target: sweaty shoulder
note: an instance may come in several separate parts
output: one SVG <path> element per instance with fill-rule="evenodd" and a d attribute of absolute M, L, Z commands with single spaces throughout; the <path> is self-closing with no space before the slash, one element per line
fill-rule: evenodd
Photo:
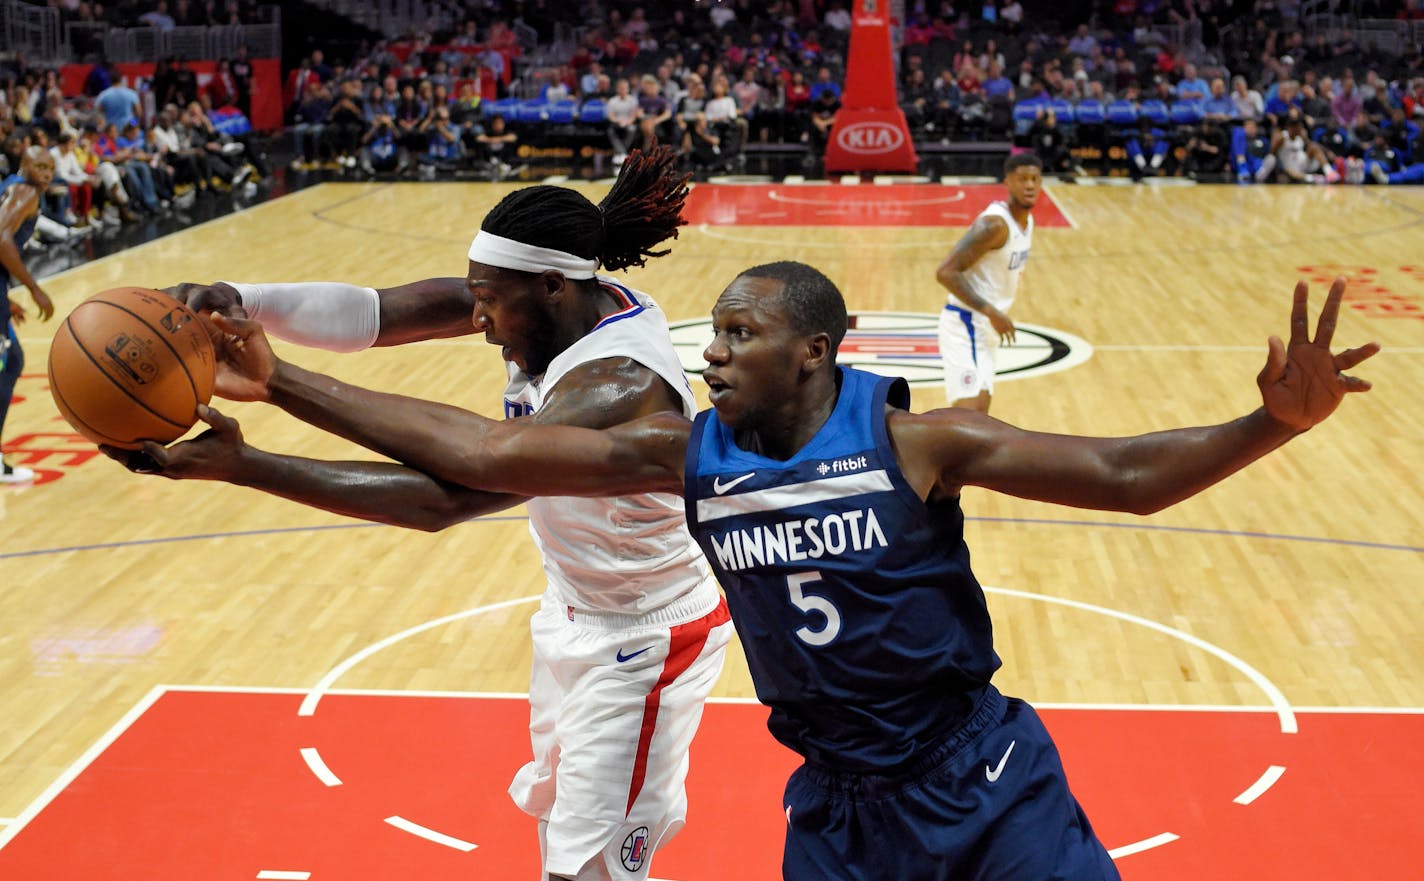
<path fill-rule="evenodd" d="M 985 415 L 963 408 L 945 408 L 919 413 L 887 408 L 887 432 L 901 471 L 922 499 L 957 496 L 962 484 L 954 478 L 960 464 L 975 455 L 989 440 Z"/>
<path fill-rule="evenodd" d="M 543 405 L 534 416 L 537 421 L 600 429 L 606 428 L 646 416 L 670 411 L 676 415 L 682 412 L 681 402 L 677 394 L 666 381 L 652 369 L 629 357 L 619 356 L 584 362 L 566 372 L 548 393 Z"/>

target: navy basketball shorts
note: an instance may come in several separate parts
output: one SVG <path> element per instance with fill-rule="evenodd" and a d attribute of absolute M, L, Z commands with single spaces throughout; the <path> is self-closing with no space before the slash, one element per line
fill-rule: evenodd
<path fill-rule="evenodd" d="M 785 881 L 1051 881 L 1116 881 L 1121 877 L 1069 789 L 1057 750 L 1036 712 L 1024 701 L 1005 698 L 990 686 L 972 717 L 955 735 L 920 762 L 916 772 L 897 777 L 840 773 L 805 764 L 789 778 L 784 801 L 788 823 L 783 866 Z"/>

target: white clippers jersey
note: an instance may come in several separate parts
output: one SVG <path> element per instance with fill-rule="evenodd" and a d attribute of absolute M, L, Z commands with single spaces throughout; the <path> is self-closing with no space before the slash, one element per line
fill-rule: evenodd
<path fill-rule="evenodd" d="M 584 610 L 634 616 L 658 610 L 700 587 L 708 595 L 698 615 L 710 610 L 719 599 L 705 559 L 685 526 L 683 499 L 672 494 L 643 494 L 606 498 L 544 497 L 529 500 L 530 531 L 541 553 L 548 582 L 548 593 L 558 604 Z M 566 373 L 582 364 L 607 358 L 628 357 L 652 370 L 667 381 L 681 396 L 684 415 L 693 416 L 697 410 L 693 394 L 673 345 L 665 315 L 651 298 L 600 275 L 599 284 L 626 303 L 626 307 L 605 317 L 594 329 L 554 358 L 541 378 L 532 379 L 510 363 L 510 381 L 504 395 L 506 416 L 528 415 L 540 409 L 547 395 Z"/>
<path fill-rule="evenodd" d="M 1031 214 L 1026 229 L 1019 228 L 1005 202 L 993 202 L 979 216 L 998 216 L 1006 222 L 1009 233 L 1004 247 L 985 254 L 963 274 L 970 290 L 1001 311 L 1007 313 L 1014 301 L 1021 273 L 1029 255 L 1034 224 Z M 950 294 L 949 301 L 952 305 L 961 305 L 959 299 Z M 987 325 L 987 319 L 975 312 L 975 320 Z"/>

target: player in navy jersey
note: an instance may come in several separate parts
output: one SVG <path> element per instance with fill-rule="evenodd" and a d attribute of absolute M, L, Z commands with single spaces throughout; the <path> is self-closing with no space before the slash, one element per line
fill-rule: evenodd
<path fill-rule="evenodd" d="M 0 181 L 0 292 L 4 292 L 6 301 L 0 325 L 0 433 L 3 428 L 14 389 L 24 366 L 24 357 L 14 325 L 25 320 L 24 308 L 7 296 L 12 279 L 18 280 L 28 288 L 43 321 L 53 317 L 54 305 L 26 268 L 20 251 L 33 232 L 39 213 L 39 201 L 54 176 L 54 159 L 43 147 L 29 147 L 22 155 L 19 172 Z M 29 483 L 35 477 L 32 469 L 12 466 L 0 459 L 0 485 Z"/>
<path fill-rule="evenodd" d="M 836 366 L 836 349 L 846 329 L 845 301 L 827 277 L 802 263 L 776 263 L 747 270 L 725 289 L 713 310 L 713 338 L 705 352 L 713 408 L 692 422 L 667 413 L 601 431 L 490 419 L 428 402 L 378 395 L 324 377 L 320 384 L 350 418 L 384 439 L 384 451 L 415 468 L 452 483 L 527 494 L 600 495 L 633 492 L 682 492 L 690 527 L 724 586 L 760 699 L 771 707 L 771 732 L 806 759 L 786 786 L 785 878 L 867 881 L 1110 879 L 1118 874 L 1069 790 L 1056 749 L 1031 706 L 999 694 L 990 681 L 999 663 L 981 590 L 970 569 L 958 498 L 968 484 L 1057 504 L 1146 514 L 1180 501 L 1227 477 L 1328 417 L 1346 393 L 1368 390 L 1369 383 L 1343 373 L 1379 350 L 1374 343 L 1334 354 L 1329 350 L 1345 280 L 1333 284 L 1311 340 L 1304 283 L 1296 287 L 1288 344 L 1273 337 L 1258 381 L 1264 405 L 1231 423 L 1120 438 L 1091 438 L 1028 432 L 962 407 L 911 414 L 904 382 Z M 232 479 L 248 454 L 232 421 L 204 408 L 216 430 L 193 442 L 148 449 L 170 476 Z M 275 360 L 256 325 L 233 325 L 245 345 L 221 367 L 260 388 L 290 380 L 292 368 Z"/>

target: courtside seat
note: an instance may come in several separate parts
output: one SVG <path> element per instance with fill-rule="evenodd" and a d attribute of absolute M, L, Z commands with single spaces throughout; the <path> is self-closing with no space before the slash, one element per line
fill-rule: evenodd
<path fill-rule="evenodd" d="M 1168 127 L 1171 123 L 1171 115 L 1166 103 L 1158 99 L 1149 99 L 1142 102 L 1139 109 L 1139 118 L 1145 118 L 1149 120 L 1155 125 L 1162 127 Z"/>
<path fill-rule="evenodd" d="M 546 121 L 549 104 L 540 99 L 533 99 L 518 102 L 515 117 L 516 121 L 526 124 L 538 124 Z"/>
<path fill-rule="evenodd" d="M 1095 99 L 1085 99 L 1076 104 L 1075 113 L 1077 123 L 1081 125 L 1103 125 L 1106 120 L 1106 110 L 1102 102 Z"/>
<path fill-rule="evenodd" d="M 1061 98 L 1052 100 L 1048 106 L 1054 111 L 1057 121 L 1060 126 L 1072 126 L 1076 120 L 1075 106 L 1069 101 Z"/>
<path fill-rule="evenodd" d="M 506 98 L 493 101 L 487 101 L 482 104 L 483 115 L 487 117 L 500 116 L 509 121 L 515 121 L 520 102 L 514 98 Z"/>
<path fill-rule="evenodd" d="M 1193 126 L 1198 125 L 1204 120 L 1204 106 L 1198 101 L 1180 101 L 1173 104 L 1170 109 L 1170 117 L 1173 124 L 1180 126 Z"/>
<path fill-rule="evenodd" d="M 1048 103 L 1042 99 L 1028 99 L 1014 103 L 1012 116 L 1015 135 L 1026 135 L 1036 119 L 1039 113 Z"/>
<path fill-rule="evenodd" d="M 601 125 L 607 122 L 606 105 L 604 99 L 588 99 L 578 111 L 578 118 L 581 123 Z"/>
<path fill-rule="evenodd" d="M 544 117 L 549 124 L 572 124 L 576 119 L 578 112 L 578 102 L 571 100 L 553 102 L 546 105 Z"/>
<path fill-rule="evenodd" d="M 1137 105 L 1132 101 L 1125 99 L 1119 99 L 1110 103 L 1106 109 L 1108 122 L 1113 126 L 1120 129 L 1136 128 L 1138 122 L 1139 114 Z"/>

